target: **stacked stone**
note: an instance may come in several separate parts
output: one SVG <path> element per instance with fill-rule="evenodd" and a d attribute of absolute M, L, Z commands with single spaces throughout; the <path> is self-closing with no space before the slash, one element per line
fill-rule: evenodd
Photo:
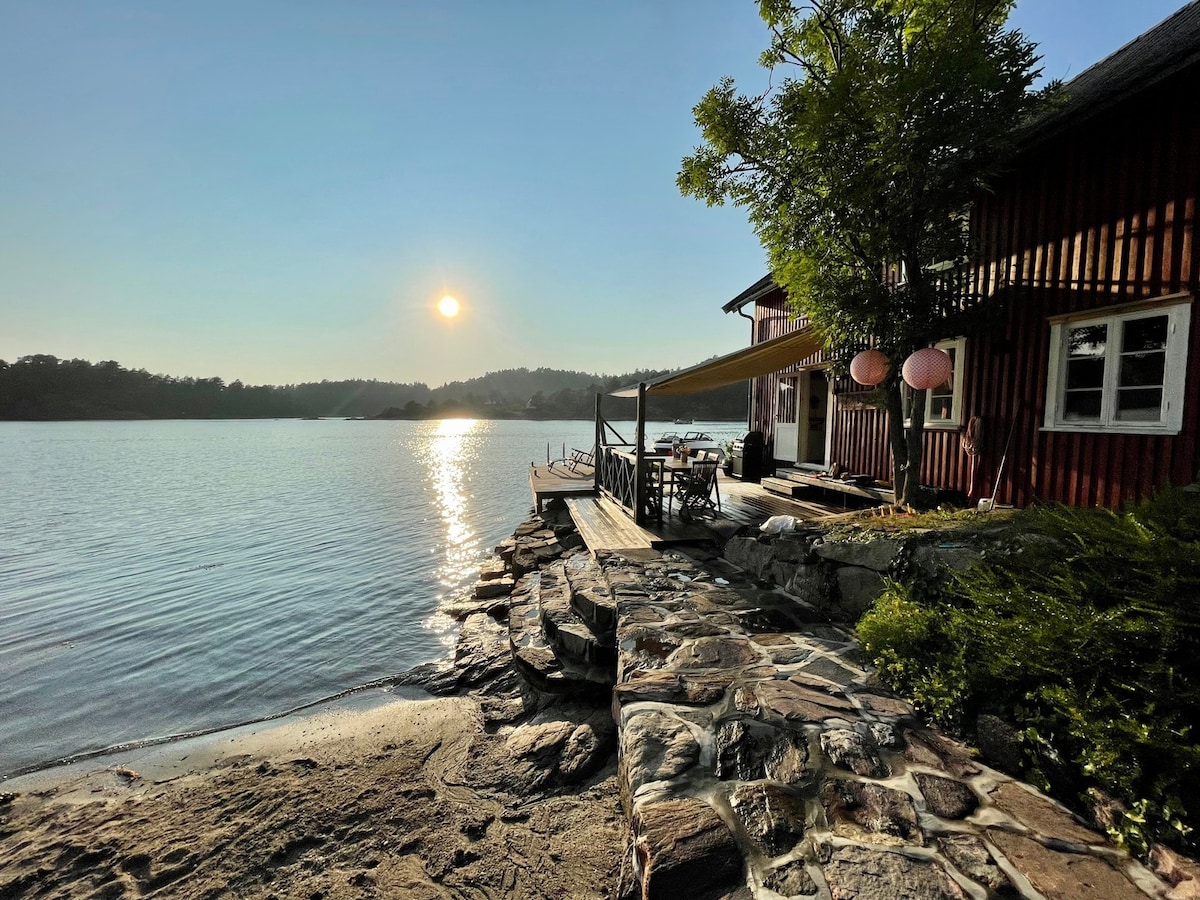
<path fill-rule="evenodd" d="M 606 699 L 615 680 L 616 655 L 615 642 L 616 606 L 601 569 L 583 549 L 584 542 L 566 514 L 557 522 L 553 512 L 535 516 L 517 528 L 513 536 L 496 547 L 497 559 L 483 566 L 475 598 L 506 597 L 508 637 L 515 668 L 537 689 L 546 693 L 584 695 Z"/>
<path fill-rule="evenodd" d="M 975 762 L 961 746 L 922 727 L 909 706 L 877 686 L 848 630 L 823 622 L 814 608 L 710 561 L 704 566 L 682 554 L 599 555 L 617 606 L 618 676 L 613 711 L 619 725 L 621 797 L 631 824 L 633 893 L 644 898 L 832 898 L 840 900 L 954 900 L 1001 897 L 1098 898 L 1128 900 L 1168 896 L 1169 887 L 1035 791 Z"/>

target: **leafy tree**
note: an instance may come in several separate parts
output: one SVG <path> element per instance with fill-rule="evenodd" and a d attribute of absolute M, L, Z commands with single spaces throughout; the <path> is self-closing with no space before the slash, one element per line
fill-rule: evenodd
<path fill-rule="evenodd" d="M 727 200 L 744 207 L 765 248 L 776 281 L 786 290 L 791 303 L 821 330 L 839 365 L 868 343 L 879 348 L 894 362 L 885 388 L 897 502 L 916 502 L 923 441 L 925 397 L 914 391 L 910 426 L 905 429 L 898 363 L 918 348 L 960 333 L 974 300 L 966 274 L 976 253 L 965 225 L 973 192 L 985 187 L 1015 149 L 1016 124 L 1028 120 L 1053 90 L 1031 91 L 1038 70 L 1034 44 L 1004 25 L 1013 3 L 1001 0 L 759 0 L 759 10 L 773 37 L 761 64 L 786 76 L 760 96 L 737 94 L 732 79 L 722 79 L 693 110 L 705 143 L 683 161 L 677 180 L 680 191 L 715 205 Z"/>

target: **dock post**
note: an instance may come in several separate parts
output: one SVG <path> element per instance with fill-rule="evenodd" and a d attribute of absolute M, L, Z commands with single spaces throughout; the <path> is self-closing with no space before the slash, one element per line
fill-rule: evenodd
<path fill-rule="evenodd" d="M 646 484 L 645 459 L 646 383 L 641 381 L 638 386 L 636 430 L 635 443 L 635 479 L 634 490 L 635 522 L 640 525 L 646 520 L 645 507 L 645 492 Z"/>
<path fill-rule="evenodd" d="M 602 394 L 597 392 L 595 398 L 595 422 L 593 468 L 593 486 L 598 492 L 600 482 L 599 478 L 603 451 L 602 445 L 603 439 L 601 408 Z"/>

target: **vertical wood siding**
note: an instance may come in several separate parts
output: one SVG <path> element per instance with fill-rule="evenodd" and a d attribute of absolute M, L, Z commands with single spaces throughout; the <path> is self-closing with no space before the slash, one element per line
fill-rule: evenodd
<path fill-rule="evenodd" d="M 1116 507 L 1168 483 L 1185 484 L 1197 479 L 1200 406 L 1200 310 L 1192 309 L 1183 429 L 1179 435 L 1093 434 L 1044 430 L 1051 316 L 1198 289 L 1200 259 L 1194 209 L 1200 181 L 1200 118 L 1193 113 L 1200 90 L 1200 69 L 1194 67 L 1026 152 L 993 192 L 978 196 L 971 221 L 982 257 L 973 277 L 976 288 L 987 294 L 998 318 L 984 335 L 969 337 L 965 349 L 962 422 L 979 416 L 983 431 L 975 485 L 975 497 L 992 494 L 1011 429 L 1012 437 L 997 494 L 998 501 L 1022 506 L 1045 501 Z M 837 409 L 834 415 L 832 459 L 853 471 L 890 479 L 891 463 L 883 411 Z M 970 459 L 961 447 L 961 430 L 927 430 L 922 482 L 967 494 L 970 486 Z M 765 340 L 798 327 L 788 316 L 781 291 L 756 304 L 756 341 Z M 771 442 L 778 374 L 756 379 L 753 418 Z M 823 361 L 813 357 L 794 368 Z M 844 379 L 834 389 L 849 390 Z"/>

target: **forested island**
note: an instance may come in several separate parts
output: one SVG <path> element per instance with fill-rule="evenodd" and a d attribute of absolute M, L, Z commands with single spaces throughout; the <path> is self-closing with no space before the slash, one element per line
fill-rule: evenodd
<path fill-rule="evenodd" d="M 218 377 L 200 378 L 170 376 L 125 368 L 115 361 L 61 360 L 48 354 L 24 356 L 12 363 L 0 360 L 0 420 L 155 419 L 333 417 L 392 418 L 415 419 L 470 416 L 480 418 L 592 419 L 596 395 L 665 374 L 670 370 L 642 370 L 620 375 L 601 375 L 545 368 L 504 370 L 434 388 L 420 382 L 403 383 L 368 380 L 325 381 L 286 385 L 244 385 L 239 379 L 229 383 Z M 743 382 L 701 394 L 651 399 L 651 418 L 744 421 L 747 409 L 747 387 Z M 636 407 L 634 400 L 605 397 L 604 414 L 611 419 L 634 418 Z"/>

